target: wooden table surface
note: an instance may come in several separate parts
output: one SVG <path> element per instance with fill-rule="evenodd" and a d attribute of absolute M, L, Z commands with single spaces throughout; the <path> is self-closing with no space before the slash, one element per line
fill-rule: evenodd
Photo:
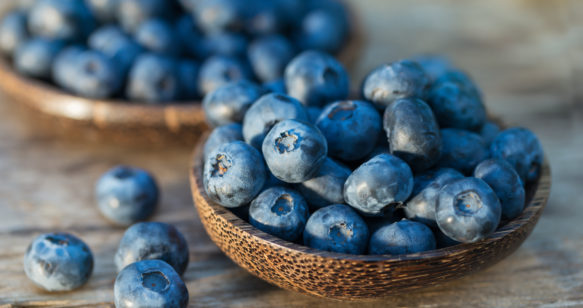
<path fill-rule="evenodd" d="M 191 307 L 378 307 L 383 306 L 416 307 L 583 307 L 583 204 L 579 196 L 583 187 L 583 90 L 583 0 L 510 0 L 468 1 L 400 0 L 353 0 L 369 33 L 367 42 L 355 73 L 356 80 L 377 64 L 421 52 L 442 52 L 450 55 L 456 63 L 471 72 L 484 90 L 489 109 L 508 122 L 529 127 L 540 136 L 553 170 L 553 187 L 548 206 L 534 232 L 516 253 L 488 270 L 437 287 L 369 303 L 343 303 L 301 295 L 276 288 L 248 274 L 225 257 L 207 237 L 193 208 L 187 177 L 191 152 L 187 149 L 170 149 L 126 148 L 60 140 L 30 127 L 8 99 L 0 98 L 0 272 L 0 307 L 112 307 L 112 288 L 115 275 L 113 255 L 124 230 L 110 226 L 100 215 L 93 198 L 93 185 L 101 173 L 116 164 L 131 164 L 151 170 L 160 181 L 162 192 L 161 208 L 153 219 L 175 224 L 187 237 L 190 245 L 190 264 L 184 277 L 189 289 Z M 96 258 L 95 271 L 88 284 L 73 293 L 50 294 L 39 290 L 23 275 L 22 258 L 27 245 L 37 234 L 64 229 L 77 234 L 91 246 Z"/>

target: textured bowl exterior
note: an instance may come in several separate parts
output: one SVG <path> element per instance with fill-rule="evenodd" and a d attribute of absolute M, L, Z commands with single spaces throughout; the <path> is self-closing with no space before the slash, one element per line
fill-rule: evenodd
<path fill-rule="evenodd" d="M 202 150 L 205 138 L 202 138 L 195 151 L 193 166 L 190 171 L 191 188 L 196 209 L 205 228 L 212 241 L 231 259 L 249 272 L 270 283 L 286 289 L 322 297 L 343 300 L 366 300 L 385 297 L 407 291 L 436 285 L 487 268 L 505 258 L 516 250 L 528 236 L 536 224 L 547 202 L 550 192 L 551 180 L 549 163 L 545 161 L 539 182 L 527 187 L 527 197 L 528 205 L 519 217 L 507 223 L 487 239 L 476 243 L 466 244 L 420 253 L 396 256 L 384 255 L 353 255 L 325 252 L 285 241 L 260 231 L 234 215 L 233 213 L 208 199 L 202 185 Z"/>

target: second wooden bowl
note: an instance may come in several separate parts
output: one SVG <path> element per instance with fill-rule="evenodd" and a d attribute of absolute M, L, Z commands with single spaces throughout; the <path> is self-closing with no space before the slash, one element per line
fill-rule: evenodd
<path fill-rule="evenodd" d="M 479 242 L 454 246 L 436 250 L 413 254 L 395 256 L 389 255 L 354 255 L 335 253 L 318 250 L 285 241 L 261 231 L 236 216 L 229 210 L 211 201 L 204 192 L 202 177 L 203 167 L 202 157 L 204 137 L 196 147 L 193 166 L 190 171 L 191 188 L 196 209 L 205 228 L 210 237 L 225 254 L 244 269 L 266 281 L 282 288 L 316 296 L 344 300 L 364 300 L 385 297 L 411 290 L 432 286 L 473 273 L 493 265 L 513 253 L 529 235 L 536 224 L 547 202 L 551 185 L 550 168 L 546 160 L 543 166 L 541 176 L 537 183 L 527 185 L 527 206 L 520 216 L 504 225 L 488 238 Z"/>

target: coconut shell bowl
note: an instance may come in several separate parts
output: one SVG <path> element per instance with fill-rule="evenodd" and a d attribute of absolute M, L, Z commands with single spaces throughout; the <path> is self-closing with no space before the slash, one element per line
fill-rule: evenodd
<path fill-rule="evenodd" d="M 335 253 L 314 249 L 280 239 L 261 231 L 238 217 L 229 210 L 210 200 L 204 190 L 202 176 L 204 166 L 202 157 L 204 141 L 203 136 L 195 149 L 193 165 L 190 171 L 191 188 L 195 206 L 206 231 L 212 240 L 229 258 L 252 274 L 272 284 L 285 289 L 316 296 L 340 300 L 369 300 L 386 297 L 408 291 L 438 285 L 490 267 L 512 254 L 527 238 L 536 224 L 548 200 L 551 184 L 550 168 L 548 162 L 544 162 L 540 178 L 526 187 L 526 207 L 520 216 L 504 224 L 493 234 L 486 239 L 478 242 L 458 245 L 419 253 L 403 255 L 355 255 Z"/>

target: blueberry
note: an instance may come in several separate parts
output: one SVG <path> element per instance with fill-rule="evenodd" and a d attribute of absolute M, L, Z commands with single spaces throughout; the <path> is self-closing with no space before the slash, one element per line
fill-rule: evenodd
<path fill-rule="evenodd" d="M 174 28 L 169 22 L 161 19 L 152 19 L 144 21 L 136 30 L 135 35 L 135 40 L 149 51 L 170 56 L 179 56 L 182 52 L 179 37 Z"/>
<path fill-rule="evenodd" d="M 398 99 L 410 97 L 414 97 L 423 98 L 429 85 L 429 78 L 418 63 L 408 60 L 399 61 L 383 65 L 370 72 L 363 82 L 362 91 L 364 98 L 374 103 L 379 109 L 383 109 Z"/>
<path fill-rule="evenodd" d="M 349 27 L 347 19 L 339 18 L 337 14 L 324 10 L 313 10 L 304 16 L 298 36 L 298 44 L 302 49 L 306 50 L 310 49 L 323 51 L 332 54 L 339 52 L 345 43 L 348 36 Z"/>
<path fill-rule="evenodd" d="M 316 124 L 317 121 L 321 114 L 323 110 L 322 108 L 313 106 L 311 107 L 307 107 L 306 110 L 308 117 L 310 123 Z"/>
<path fill-rule="evenodd" d="M 263 89 L 254 83 L 246 80 L 240 80 L 227 83 L 208 93 L 203 100 L 203 107 L 205 114 L 208 123 L 215 127 L 231 123 L 241 123 L 247 111 L 250 107 L 263 93 Z"/>
<path fill-rule="evenodd" d="M 174 59 L 154 54 L 146 53 L 137 58 L 129 73 L 128 82 L 126 89 L 126 94 L 129 99 L 152 104 L 163 102 L 174 101 L 180 98 L 181 90 L 181 84 L 179 78 L 180 76 L 177 68 L 177 64 Z"/>
<path fill-rule="evenodd" d="M 295 52 L 293 45 L 284 37 L 280 35 L 271 35 L 258 38 L 249 46 L 248 55 L 251 65 L 257 77 L 264 82 L 268 82 L 280 79 L 283 77 L 285 67 L 294 56 Z"/>
<path fill-rule="evenodd" d="M 327 205 L 345 203 L 343 193 L 344 184 L 351 173 L 350 169 L 327 157 L 318 172 L 313 178 L 296 185 L 296 189 L 302 194 L 310 205 L 315 208 L 321 208 Z"/>
<path fill-rule="evenodd" d="M 203 182 L 206 193 L 210 199 L 228 208 L 239 207 L 247 204 L 260 192 L 266 180 L 266 170 L 264 162 L 260 153 L 256 149 L 241 141 L 234 141 L 222 145 L 210 153 L 205 162 L 204 169 Z"/>
<path fill-rule="evenodd" d="M 482 127 L 479 133 L 482 137 L 487 146 L 489 147 L 496 137 L 501 130 L 499 126 L 495 123 L 491 122 L 486 122 Z"/>
<path fill-rule="evenodd" d="M 110 23 L 115 22 L 117 10 L 119 4 L 119 0 L 85 0 L 87 5 L 93 14 L 96 18 L 98 20 L 103 23 Z"/>
<path fill-rule="evenodd" d="M 140 25 L 150 19 L 159 18 L 163 19 L 168 18 L 172 15 L 172 6 L 168 4 L 169 0 L 118 0 L 119 2 L 117 10 L 117 20 L 124 30 L 129 33 L 134 33 Z"/>
<path fill-rule="evenodd" d="M 284 94 L 272 93 L 263 96 L 256 101 L 248 110 L 245 115 L 243 122 L 243 134 L 245 141 L 257 149 L 261 149 L 265 137 L 274 125 L 283 120 L 289 119 L 293 119 L 301 121 L 308 121 L 308 116 L 304 108 L 299 101 Z"/>
<path fill-rule="evenodd" d="M 439 227 L 444 234 L 454 240 L 465 243 L 478 241 L 487 237 L 495 231 L 500 221 L 501 213 L 501 206 L 496 194 L 483 180 L 475 178 L 465 178 L 454 181 L 448 184 L 441 189 L 436 209 L 436 220 Z"/>
<path fill-rule="evenodd" d="M 80 239 L 68 233 L 49 233 L 38 236 L 28 247 L 24 259 L 24 269 L 26 274 L 34 283 L 48 291 L 67 291 L 75 289 L 86 283 L 91 275 L 93 270 L 94 261 L 92 253 L 87 245 Z"/>
<path fill-rule="evenodd" d="M 77 80 L 76 76 L 78 69 L 77 62 L 77 57 L 84 52 L 87 48 L 77 45 L 71 45 L 71 46 L 64 48 L 53 61 L 52 70 L 52 78 L 55 83 L 62 88 L 70 92 L 73 92 L 77 84 Z"/>
<path fill-rule="evenodd" d="M 437 202 L 441 188 L 452 181 L 463 178 L 465 177 L 456 170 L 448 168 L 442 168 L 440 169 L 432 169 L 425 172 L 414 177 L 414 185 L 412 197 L 406 204 L 404 211 L 406 215 L 409 219 L 423 223 L 431 227 L 437 227 L 435 212 Z"/>
<path fill-rule="evenodd" d="M 84 97 L 100 99 L 109 98 L 120 92 L 123 82 L 117 62 L 109 58 L 99 51 L 91 50 L 80 52 L 75 58 L 73 73 L 75 80 L 72 80 L 71 89 L 73 92 Z"/>
<path fill-rule="evenodd" d="M 180 277 L 172 267 L 163 261 L 157 260 L 145 260 L 128 265 L 120 272 L 115 280 L 114 289 L 115 307 L 119 308 L 142 307 L 165 307 L 180 308 L 187 307 L 189 299 L 188 289 Z"/>
<path fill-rule="evenodd" d="M 525 192 L 522 181 L 511 164 L 506 161 L 501 159 L 490 159 L 480 163 L 474 171 L 474 177 L 481 179 L 487 183 L 498 196 L 502 209 L 502 219 L 513 219 L 521 214 L 525 205 Z"/>
<path fill-rule="evenodd" d="M 406 201 L 410 195 L 414 185 L 412 172 L 409 166 L 403 161 L 397 157 L 389 154 L 380 154 L 366 162 L 356 169 L 348 178 L 344 186 L 344 197 L 347 203 L 361 212 L 368 215 L 379 215 L 383 214 L 383 210 L 391 205 L 400 204 Z"/>
<path fill-rule="evenodd" d="M 31 33 L 36 36 L 54 40 L 64 40 L 71 41 L 84 39 L 94 28 L 96 23 L 92 14 L 84 1 L 74 0 L 37 0 L 29 10 L 28 27 Z"/>
<path fill-rule="evenodd" d="M 442 128 L 455 128 L 471 130 L 479 130 L 486 121 L 486 112 L 478 90 L 472 88 L 473 84 L 464 84 L 454 79 L 451 79 L 446 75 L 437 80 L 433 85 L 428 95 L 427 101 L 433 110 L 439 123 Z"/>
<path fill-rule="evenodd" d="M 242 128 L 241 124 L 237 123 L 228 124 L 216 127 L 211 133 L 205 143 L 204 148 L 204 155 L 205 161 L 209 154 L 220 146 L 224 144 L 239 140 L 243 140 L 242 132 Z"/>
<path fill-rule="evenodd" d="M 304 227 L 309 216 L 309 210 L 305 200 L 299 193 L 289 188 L 277 187 L 273 187 L 264 191 L 255 198 L 251 203 L 249 210 L 249 220 L 252 225 L 265 232 L 288 241 L 295 241 L 301 237 Z"/>
<path fill-rule="evenodd" d="M 521 178 L 524 184 L 537 180 L 540 176 L 544 155 L 541 143 L 533 132 L 525 128 L 515 127 L 503 131 L 495 138 L 490 147 L 490 153 L 493 158 L 500 158 L 509 162 L 514 168 Z"/>
<path fill-rule="evenodd" d="M 284 16 L 285 12 L 281 10 L 280 4 L 278 0 L 270 1 L 254 0 L 256 1 L 251 0 L 249 5 L 252 7 L 251 11 L 245 23 L 245 30 L 252 35 L 257 36 L 274 34 L 283 30 L 287 21 Z"/>
<path fill-rule="evenodd" d="M 101 176 L 96 185 L 95 191 L 98 205 L 102 214 L 110 220 L 120 225 L 128 226 L 138 221 L 144 220 L 150 217 L 156 209 L 159 198 L 159 191 L 155 179 L 146 171 L 141 169 L 125 166 L 118 166 L 111 169 Z"/>
<path fill-rule="evenodd" d="M 385 225 L 374 232 L 371 236 L 368 250 L 370 254 L 377 255 L 385 255 L 383 254 L 398 255 L 416 253 L 436 249 L 436 241 L 433 232 L 425 225 L 418 222 L 406 220 Z"/>
<path fill-rule="evenodd" d="M 199 83 L 199 88 L 202 94 L 206 94 L 229 82 L 242 80 L 251 78 L 251 74 L 248 67 L 241 61 L 237 58 L 222 56 L 212 56 L 203 62 L 200 71 L 198 85 Z"/>
<path fill-rule="evenodd" d="M 294 120 L 284 120 L 275 125 L 268 133 L 263 142 L 262 151 L 267 165 L 275 177 L 287 183 L 298 183 L 306 181 L 315 176 L 324 162 L 326 158 L 328 151 L 327 143 L 325 138 L 317 128 L 311 124 Z"/>
<path fill-rule="evenodd" d="M 459 85 L 462 90 L 467 92 L 477 97 L 481 100 L 482 98 L 482 94 L 476 83 L 474 81 L 468 74 L 462 71 L 454 69 L 450 69 L 445 73 L 438 78 L 435 82 L 437 84 L 448 82 L 451 82 Z"/>
<path fill-rule="evenodd" d="M 471 173 L 480 162 L 488 158 L 488 151 L 483 139 L 480 135 L 464 130 L 447 128 L 441 130 L 442 143 L 441 158 L 438 163 L 438 167 L 444 167 L 453 168 L 467 175 Z"/>
<path fill-rule="evenodd" d="M 199 63 L 189 59 L 181 59 L 178 64 L 178 74 L 181 92 L 180 97 L 183 100 L 188 101 L 196 99 L 200 97 L 198 86 Z"/>
<path fill-rule="evenodd" d="M 381 132 L 381 117 L 373 105 L 363 101 L 338 101 L 325 107 L 315 123 L 327 139 L 330 151 L 330 155 L 339 159 L 346 161 L 355 161 L 363 158 L 372 151 Z"/>
<path fill-rule="evenodd" d="M 172 225 L 160 222 L 141 222 L 133 225 L 127 229 L 122 238 L 115 256 L 115 262 L 118 272 L 128 265 L 138 261 L 155 259 L 164 261 L 174 268 L 174 270 L 181 276 L 185 271 L 189 261 L 189 251 L 187 242 L 183 235 Z"/>
<path fill-rule="evenodd" d="M 14 64 L 17 71 L 24 75 L 31 77 L 43 79 L 50 79 L 52 76 L 52 66 L 54 60 L 63 47 L 62 41 L 55 41 L 42 38 L 34 38 L 21 44 L 16 51 L 14 58 Z"/>
<path fill-rule="evenodd" d="M 447 57 L 441 56 L 428 54 L 430 55 L 419 55 L 410 59 L 416 62 L 422 67 L 430 81 L 430 82 L 434 82 L 441 77 L 453 69 L 453 65 Z"/>
<path fill-rule="evenodd" d="M 246 56 L 248 45 L 248 40 L 243 34 L 231 32 L 226 32 L 222 33 L 217 33 L 206 37 L 202 42 L 208 53 L 214 55 L 219 55 L 237 57 L 242 57 Z"/>
<path fill-rule="evenodd" d="M 349 206 L 342 204 L 334 204 L 320 209 L 315 212 L 308 218 L 304 232 L 303 239 L 305 245 L 317 249 L 341 253 L 358 254 L 362 254 L 366 252 L 367 243 L 369 236 L 369 231 L 365 221 Z"/>
<path fill-rule="evenodd" d="M 24 12 L 16 11 L 12 11 L 3 17 L 0 23 L 0 51 L 5 55 L 11 57 L 13 56 L 18 47 L 29 39 L 29 34 L 27 26 L 27 16 Z"/>
<path fill-rule="evenodd" d="M 462 243 L 450 238 L 446 235 L 438 228 L 434 228 L 433 230 L 437 245 L 437 248 L 444 248 L 454 246 Z"/>
<path fill-rule="evenodd" d="M 283 78 L 281 78 L 276 80 L 268 82 L 263 83 L 262 85 L 266 93 L 273 93 L 286 94 L 287 92 Z"/>
<path fill-rule="evenodd" d="M 436 119 L 430 107 L 423 100 L 412 98 L 406 99 L 398 99 L 386 108 L 384 115 L 384 127 L 388 140 L 390 153 L 402 159 L 409 164 L 414 171 L 422 171 L 427 169 L 436 164 L 441 155 L 441 139 L 439 127 Z"/>
<path fill-rule="evenodd" d="M 323 106 L 330 102 L 338 100 L 343 100 L 347 98 L 349 93 L 349 80 L 347 72 L 341 64 L 330 55 L 316 51 L 305 51 L 293 59 L 286 68 L 284 74 L 285 83 L 289 95 L 296 98 L 307 106 Z"/>
<path fill-rule="evenodd" d="M 175 28 L 176 35 L 177 35 L 183 48 L 182 48 L 185 55 L 193 58 L 202 59 L 208 57 L 208 51 L 204 43 L 204 39 L 191 15 L 184 14 L 186 15 L 181 16 L 176 23 Z"/>
<path fill-rule="evenodd" d="M 193 13 L 194 13 L 200 27 L 207 33 L 216 33 L 228 31 L 241 31 L 244 27 L 247 16 L 247 11 L 246 2 L 237 0 L 201 0 L 196 4 L 196 8 Z"/>
<path fill-rule="evenodd" d="M 143 51 L 142 47 L 131 38 L 126 35 L 119 27 L 112 25 L 107 25 L 98 29 L 89 36 L 88 41 L 88 45 L 90 48 L 101 52 L 114 61 L 115 61 L 124 78 L 136 59 Z"/>

